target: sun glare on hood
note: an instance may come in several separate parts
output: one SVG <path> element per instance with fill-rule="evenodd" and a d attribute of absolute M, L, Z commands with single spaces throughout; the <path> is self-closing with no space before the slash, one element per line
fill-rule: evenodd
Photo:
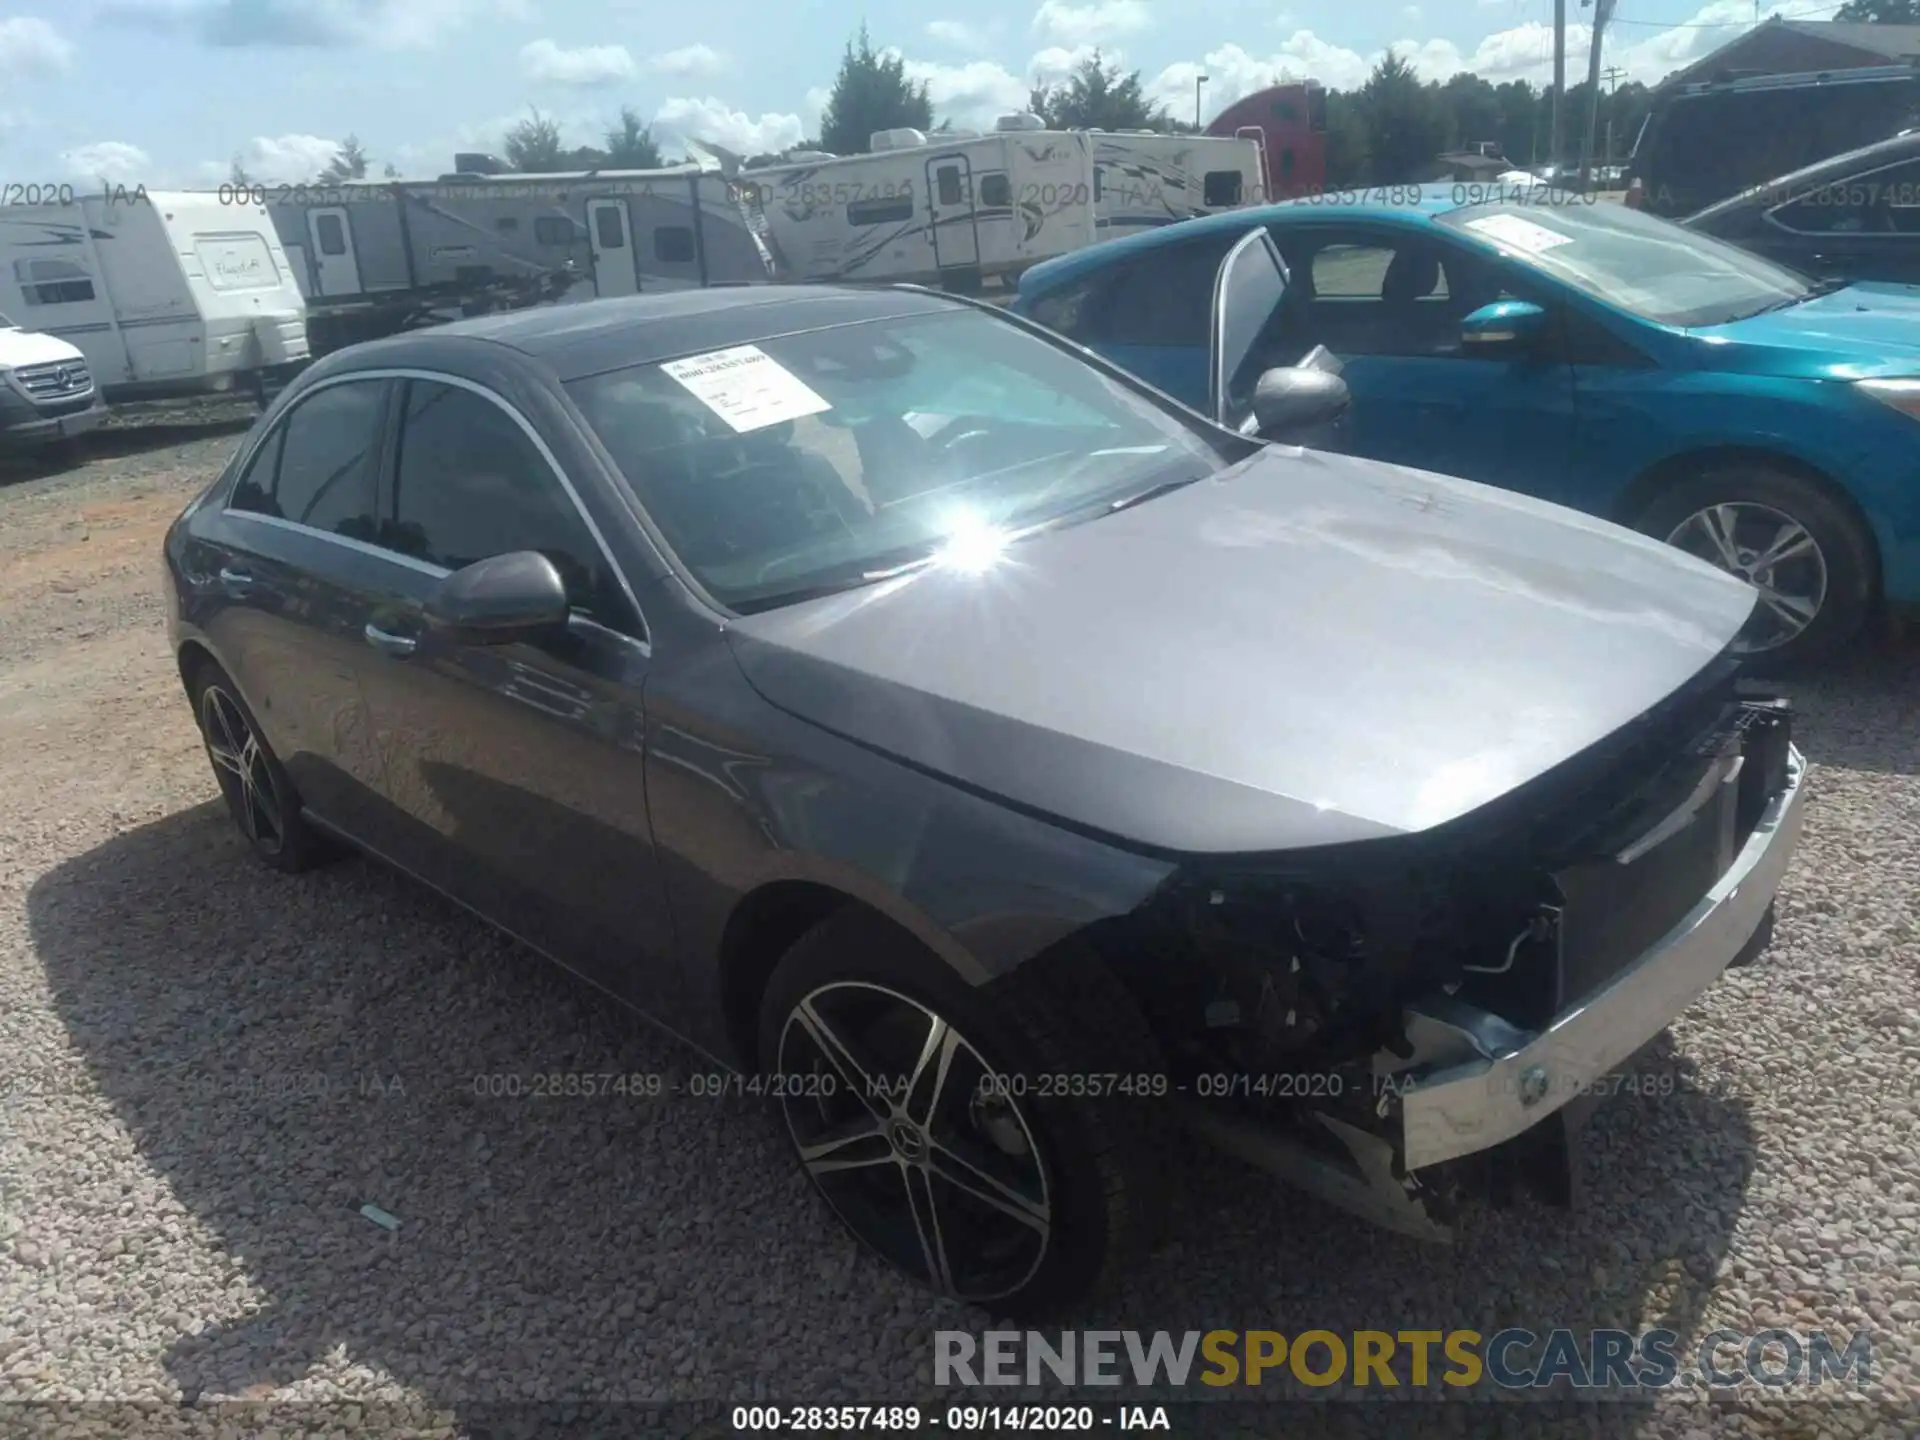
<path fill-rule="evenodd" d="M 944 525 L 945 539 L 935 558 L 939 566 L 969 574 L 981 574 L 992 568 L 1000 559 L 1012 537 L 1009 533 L 990 523 L 972 511 L 961 510 L 953 513 Z"/>

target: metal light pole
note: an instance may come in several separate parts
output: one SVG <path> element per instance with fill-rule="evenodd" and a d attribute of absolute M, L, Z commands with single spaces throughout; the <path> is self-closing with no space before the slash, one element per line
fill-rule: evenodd
<path fill-rule="evenodd" d="M 1201 129 L 1202 103 L 1201 96 L 1202 88 L 1208 81 L 1209 77 L 1205 75 L 1197 75 L 1195 82 L 1195 119 L 1194 123 L 1196 132 Z"/>
<path fill-rule="evenodd" d="M 1566 0 L 1554 0 L 1554 78 L 1550 114 L 1549 165 L 1558 171 L 1562 155 L 1562 111 L 1565 88 L 1566 32 Z"/>

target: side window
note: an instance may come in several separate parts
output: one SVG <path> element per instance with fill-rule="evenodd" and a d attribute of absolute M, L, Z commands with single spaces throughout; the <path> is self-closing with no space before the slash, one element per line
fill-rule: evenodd
<path fill-rule="evenodd" d="M 595 209 L 594 218 L 598 245 L 604 250 L 624 248 L 625 243 L 624 228 L 620 211 L 614 205 Z"/>
<path fill-rule="evenodd" d="M 1106 275 L 1096 276 L 1061 288 L 1034 302 L 1029 318 L 1078 343 L 1090 343 L 1097 337 L 1099 298 L 1106 289 Z"/>
<path fill-rule="evenodd" d="M 329 213 L 315 217 L 315 232 L 321 253 L 327 256 L 338 256 L 347 253 L 345 229 L 341 216 Z"/>
<path fill-rule="evenodd" d="M 387 381 L 349 381 L 327 387 L 296 404 L 258 453 L 232 494 L 230 508 L 261 514 L 365 542 L 377 540 L 376 477 Z"/>
<path fill-rule="evenodd" d="M 548 246 L 567 246 L 573 243 L 577 234 L 575 223 L 567 216 L 542 216 L 534 218 L 534 236 L 537 243 Z"/>
<path fill-rule="evenodd" d="M 495 219 L 495 229 L 501 233 L 516 233 L 519 228 L 519 221 L 517 217 L 503 216 Z"/>
<path fill-rule="evenodd" d="M 1005 174 L 990 174 L 983 178 L 979 187 L 979 193 L 982 206 L 990 208 L 1009 208 L 1012 202 L 1010 182 Z"/>
<path fill-rule="evenodd" d="M 847 205 L 846 212 L 849 224 L 862 227 L 888 223 L 898 223 L 912 220 L 914 211 L 910 193 L 897 196 L 877 199 L 852 201 Z"/>
<path fill-rule="evenodd" d="M 393 487 L 392 524 L 382 543 L 400 552 L 454 571 L 494 555 L 534 549 L 551 559 L 565 580 L 573 605 L 610 627 L 629 629 L 629 608 L 582 515 L 539 450 L 505 409 L 477 393 L 451 385 L 413 380 L 408 386 Z"/>
<path fill-rule="evenodd" d="M 963 194 L 960 168 L 956 165 L 948 165 L 940 168 L 936 173 L 938 201 L 941 205 L 957 205 L 961 203 Z"/>
<path fill-rule="evenodd" d="M 1210 171 L 1205 174 L 1203 185 L 1203 201 L 1208 208 L 1229 208 L 1239 205 L 1242 200 L 1242 174 L 1237 171 Z"/>
<path fill-rule="evenodd" d="M 1117 345 L 1156 346 L 1205 349 L 1209 344 L 1212 301 L 1218 269 L 1239 234 L 1228 234 L 1154 250 L 1128 267 L 1115 279 L 1104 313 L 1102 340 Z"/>
<path fill-rule="evenodd" d="M 1304 317 L 1305 339 L 1327 345 L 1335 354 L 1425 356 L 1459 354 L 1459 322 L 1469 310 L 1500 296 L 1500 284 L 1484 275 L 1469 276 L 1474 267 L 1463 257 L 1451 255 L 1432 243 L 1417 240 L 1393 244 L 1381 239 L 1356 237 L 1352 240 L 1332 239 L 1316 248 L 1309 265 L 1311 301 Z"/>
<path fill-rule="evenodd" d="M 655 259 L 659 262 L 676 264 L 691 263 L 697 258 L 692 228 L 685 226 L 661 226 L 655 228 L 653 234 Z"/>
<path fill-rule="evenodd" d="M 84 269 L 72 262 L 58 259 L 22 258 L 14 262 L 15 276 L 27 305 L 39 305 L 72 303 L 94 300 L 95 291 L 91 277 Z"/>
<path fill-rule="evenodd" d="M 1840 235 L 1885 232 L 1891 228 L 1888 212 L 1875 181 L 1868 177 L 1854 177 L 1820 185 L 1770 212 L 1770 218 L 1777 224 L 1795 233 Z"/>

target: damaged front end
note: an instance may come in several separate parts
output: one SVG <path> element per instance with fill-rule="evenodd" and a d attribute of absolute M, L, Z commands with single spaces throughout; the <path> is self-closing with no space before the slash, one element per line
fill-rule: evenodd
<path fill-rule="evenodd" d="M 1725 969 L 1757 955 L 1770 934 L 1772 899 L 1799 836 L 1805 771 L 1784 699 L 1739 691 L 1725 663 L 1598 745 L 1481 810 L 1433 831 L 1320 851 L 1181 870 L 1106 948 L 1149 1012 L 1172 1066 L 1177 1096 L 1193 1127 L 1222 1146 L 1384 1226 L 1428 1239 L 1450 1239 L 1452 1202 L 1461 1192 L 1523 1183 L 1552 1202 L 1572 1203 L 1578 1174 L 1573 1138 L 1610 1081 Z"/>

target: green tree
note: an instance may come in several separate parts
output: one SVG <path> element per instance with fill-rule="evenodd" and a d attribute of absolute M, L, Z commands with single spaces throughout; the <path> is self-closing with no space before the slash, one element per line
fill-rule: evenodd
<path fill-rule="evenodd" d="M 251 188 L 255 183 L 244 167 L 240 157 L 237 152 L 232 158 L 229 174 L 229 183 L 234 186 Z"/>
<path fill-rule="evenodd" d="M 1410 65 L 1390 49 L 1374 68 L 1359 94 L 1368 136 L 1368 177 L 1373 184 L 1396 184 L 1413 179 L 1448 143 L 1447 120 Z"/>
<path fill-rule="evenodd" d="M 1327 128 L 1325 134 L 1325 157 L 1326 185 L 1331 188 L 1351 188 L 1368 182 L 1369 140 L 1366 117 L 1357 92 L 1329 91 L 1327 97 Z"/>
<path fill-rule="evenodd" d="M 400 179 L 400 171 L 390 162 L 383 167 L 383 178 L 391 180 Z"/>
<path fill-rule="evenodd" d="M 649 125 L 643 123 L 638 114 L 629 107 L 622 107 L 618 125 L 605 133 L 605 151 L 609 167 L 619 169 L 656 169 L 662 166 L 662 157 Z"/>
<path fill-rule="evenodd" d="M 1920 24 L 1920 0 L 1849 0 L 1832 18 L 1842 21 L 1887 24 Z"/>
<path fill-rule="evenodd" d="M 1433 86 L 1433 99 L 1442 112 L 1447 129 L 1446 148 L 1457 148 L 1485 142 L 1501 143 L 1504 118 L 1500 94 L 1491 83 L 1476 75 L 1463 72 L 1452 77 L 1443 85 Z"/>
<path fill-rule="evenodd" d="M 507 133 L 504 144 L 505 157 L 517 170 L 534 173 L 562 171 L 567 153 L 558 123 L 532 109 L 528 118 L 515 124 Z"/>
<path fill-rule="evenodd" d="M 341 143 L 335 156 L 321 172 L 319 178 L 321 183 L 331 184 L 364 179 L 368 171 L 369 161 L 363 147 L 355 135 L 349 134 Z"/>
<path fill-rule="evenodd" d="M 864 21 L 856 39 L 849 41 L 823 113 L 821 140 L 825 149 L 839 156 L 867 153 L 873 133 L 895 128 L 931 129 L 934 120 L 927 82 L 914 83 L 906 76 L 903 58 L 898 53 L 884 54 L 874 51 Z"/>
<path fill-rule="evenodd" d="M 1107 65 L 1098 49 L 1077 67 L 1065 83 L 1055 87 L 1037 86 L 1031 93 L 1029 108 L 1053 129 L 1167 129 L 1171 119 L 1165 109 L 1152 104 L 1143 94 L 1140 71 L 1123 74 L 1117 65 Z"/>

